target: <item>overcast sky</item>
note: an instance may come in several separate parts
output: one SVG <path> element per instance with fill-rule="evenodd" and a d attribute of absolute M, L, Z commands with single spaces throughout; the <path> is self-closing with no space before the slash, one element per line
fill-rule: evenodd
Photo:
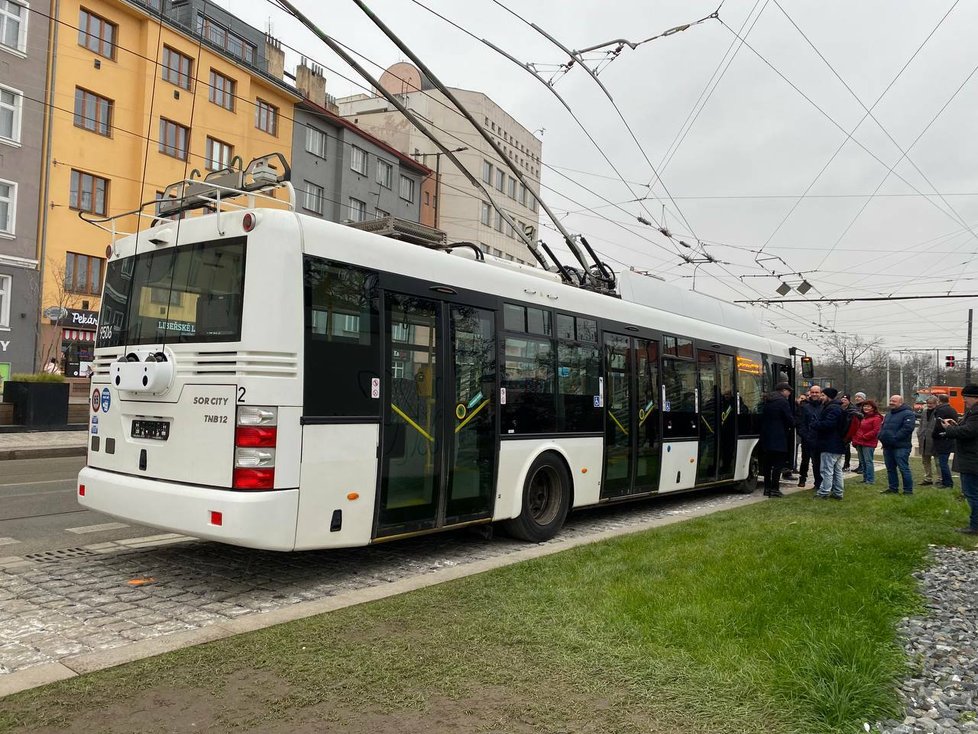
<path fill-rule="evenodd" d="M 720 0 L 609 0 L 605 2 L 522 0 L 372 0 L 370 7 L 449 85 L 484 92 L 531 131 L 543 128 L 543 197 L 571 232 L 584 234 L 614 267 L 629 266 L 656 273 L 684 287 L 694 289 L 728 299 L 777 298 L 778 276 L 794 287 L 805 279 L 814 286 L 805 298 L 978 293 L 978 147 L 975 130 L 978 119 L 978 47 L 970 32 L 978 26 L 978 2 L 868 0 L 725 0 L 716 18 L 610 57 L 588 53 L 592 68 L 604 59 L 598 76 L 621 113 L 579 65 L 553 84 L 627 183 L 623 182 L 567 111 L 532 75 L 428 11 L 427 7 L 548 74 L 568 58 L 553 44 L 514 15 L 534 23 L 572 50 L 623 38 L 635 42 L 711 15 Z M 924 347 L 964 356 L 968 310 L 976 298 L 837 304 L 782 304 L 758 311 L 780 339 L 816 351 L 826 330 L 881 339 L 892 349 Z M 328 92 L 339 97 L 363 91 L 361 80 L 297 22 L 267 0 L 219 0 L 250 24 L 271 30 L 287 47 L 287 68 L 298 63 L 297 50 L 326 67 Z M 404 58 L 352 2 L 292 1 L 327 33 L 369 59 L 372 73 Z M 693 248 L 682 248 L 636 218 L 664 225 Z M 561 239 L 541 220 L 543 237 L 555 245 Z M 709 256 L 721 262 L 696 264 Z"/>

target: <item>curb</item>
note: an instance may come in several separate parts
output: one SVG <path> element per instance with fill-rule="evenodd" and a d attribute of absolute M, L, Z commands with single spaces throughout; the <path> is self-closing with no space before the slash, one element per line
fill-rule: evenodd
<path fill-rule="evenodd" d="M 11 460 L 42 459 L 47 458 L 85 456 L 87 455 L 87 446 L 83 445 L 79 446 L 0 449 L 0 461 Z"/>

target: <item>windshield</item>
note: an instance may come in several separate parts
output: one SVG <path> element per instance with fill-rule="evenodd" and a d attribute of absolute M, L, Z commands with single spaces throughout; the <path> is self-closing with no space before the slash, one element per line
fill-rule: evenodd
<path fill-rule="evenodd" d="M 98 347 L 168 343 L 240 341 L 245 254 L 245 237 L 148 252 L 111 262 L 107 268 L 99 325 Z"/>

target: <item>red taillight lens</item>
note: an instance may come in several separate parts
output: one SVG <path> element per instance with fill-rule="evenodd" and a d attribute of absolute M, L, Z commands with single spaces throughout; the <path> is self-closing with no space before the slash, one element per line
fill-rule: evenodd
<path fill-rule="evenodd" d="M 260 490 L 274 488 L 274 468 L 235 468 L 233 474 L 233 488 L 238 489 Z"/>
<path fill-rule="evenodd" d="M 273 448 L 276 446 L 277 430 L 276 426 L 237 426 L 235 433 L 235 445 L 239 447 L 256 447 Z"/>
<path fill-rule="evenodd" d="M 210 511 L 210 524 L 216 526 L 223 526 L 223 516 L 222 512 L 214 511 Z"/>
<path fill-rule="evenodd" d="M 81 484 L 80 483 L 78 491 L 80 497 L 81 496 L 85 496 L 86 494 L 86 489 L 85 485 Z"/>

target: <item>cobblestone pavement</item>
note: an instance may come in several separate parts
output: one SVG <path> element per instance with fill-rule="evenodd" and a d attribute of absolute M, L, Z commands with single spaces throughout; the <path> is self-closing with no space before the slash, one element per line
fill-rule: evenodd
<path fill-rule="evenodd" d="M 488 540 L 472 531 L 458 531 L 357 549 L 280 553 L 240 548 L 171 535 L 94 545 L 21 557 L 0 558 L 0 676 L 71 656 L 122 647 L 134 642 L 199 628 L 249 614 L 261 614 L 299 603 L 431 573 L 443 568 L 506 556 L 527 547 L 526 543 L 498 536 Z M 751 495 L 702 493 L 683 497 L 662 498 L 574 513 L 556 540 L 593 535 L 616 529 L 640 529 L 661 518 L 730 508 L 747 503 Z"/>

